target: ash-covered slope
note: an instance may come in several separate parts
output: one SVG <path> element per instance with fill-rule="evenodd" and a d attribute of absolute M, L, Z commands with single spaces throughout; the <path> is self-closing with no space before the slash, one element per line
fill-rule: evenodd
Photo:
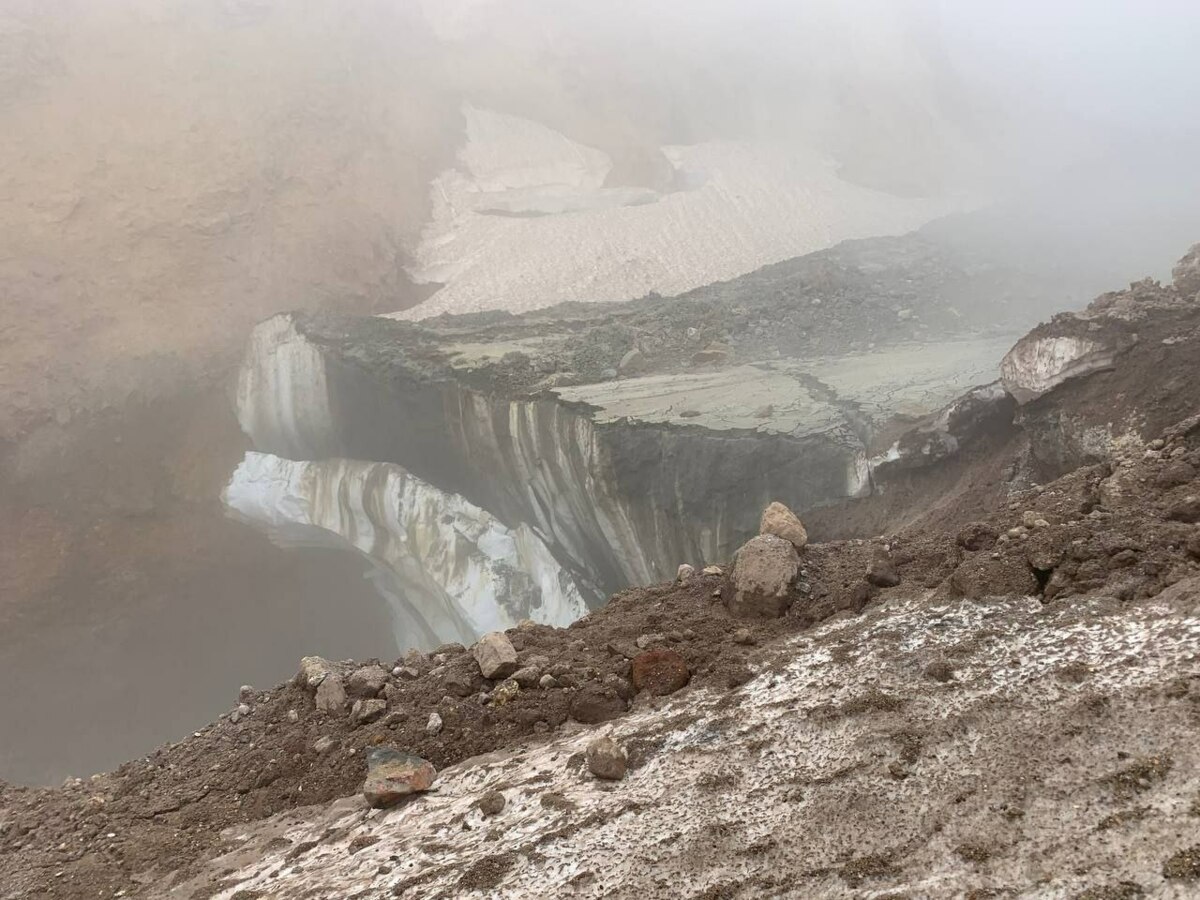
<path fill-rule="evenodd" d="M 1200 879 L 1196 830 L 1200 761 L 1193 736 L 1200 713 L 1200 411 L 1196 407 L 1200 307 L 1185 275 L 1174 287 L 1136 286 L 1037 330 L 1019 345 L 1070 335 L 1081 325 L 1102 336 L 1124 322 L 1140 335 L 1102 370 L 1079 372 L 1020 407 L 1028 429 L 1048 420 L 1085 428 L 1101 414 L 1114 425 L 1096 460 L 1031 489 L 974 497 L 967 526 L 946 530 L 920 525 L 870 539 L 808 544 L 782 618 L 737 620 L 719 599 L 730 591 L 726 572 L 623 593 L 565 630 L 528 623 L 507 633 L 523 671 L 518 682 L 486 679 L 472 654 L 455 644 L 386 663 L 329 665 L 353 699 L 383 701 L 370 715 L 295 683 L 242 694 L 236 713 L 115 772 L 53 790 L 0 790 L 0 896 L 230 898 L 250 896 L 809 897 L 1188 897 Z M 382 743 L 420 754 L 441 769 L 435 790 L 389 812 L 369 811 L 359 796 L 365 751 Z M 632 662 L 645 648 L 674 651 L 690 683 L 666 698 L 633 688 Z M 626 747 L 631 769 L 624 781 L 602 785 L 584 770 L 580 755 L 602 724 Z M 1008 442 L 985 464 L 1018 473 L 1034 443 Z M 500 812 L 479 802 L 492 789 L 505 795 Z"/>

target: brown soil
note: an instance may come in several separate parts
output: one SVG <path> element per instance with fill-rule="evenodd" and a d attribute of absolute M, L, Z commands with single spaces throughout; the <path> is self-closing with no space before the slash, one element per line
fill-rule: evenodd
<path fill-rule="evenodd" d="M 966 550 L 960 543 L 977 544 L 978 528 L 961 543 L 953 533 L 912 530 L 888 538 L 809 545 L 791 611 L 778 621 L 735 623 L 751 632 L 734 642 L 735 625 L 718 597 L 724 576 L 697 576 L 688 582 L 628 590 L 615 596 L 607 606 L 564 630 L 530 624 L 509 633 L 522 661 L 545 655 L 558 687 L 524 690 L 503 705 L 483 705 L 477 695 L 493 685 L 482 678 L 470 654 L 456 644 L 402 661 L 419 669 L 416 679 L 390 678 L 384 690 L 390 710 L 382 720 L 356 728 L 347 716 L 318 713 L 310 691 L 290 683 L 248 698 L 252 713 L 236 722 L 227 716 L 186 739 L 104 775 L 53 790 L 6 787 L 0 795 L 0 881 L 30 897 L 136 896 L 137 874 L 168 862 L 183 869 L 215 852 L 224 827 L 357 792 L 364 777 L 363 751 L 384 741 L 422 755 L 440 767 L 557 729 L 569 718 L 595 722 L 622 713 L 634 692 L 629 680 L 637 642 L 679 653 L 693 675 L 689 687 L 730 688 L 747 680 L 746 658 L 754 649 L 835 615 L 851 615 L 882 598 L 911 595 L 935 586 L 935 596 L 957 591 L 955 573 L 981 562 L 1027 572 L 1043 589 L 1045 602 L 1069 605 L 1075 592 L 1104 592 L 1121 602 L 1154 595 L 1178 580 L 1200 572 L 1200 562 L 1186 548 L 1198 525 L 1169 520 L 1168 513 L 1186 495 L 1200 491 L 1197 480 L 1165 487 L 1159 475 L 1168 462 L 1183 460 L 1200 468 L 1200 424 L 1193 420 L 1165 433 L 1165 446 L 1159 451 L 1080 470 L 996 508 L 977 509 L 977 517 L 1005 539 L 986 549 Z M 1132 760 L 1112 778 L 1112 791 L 1158 777 L 1169 760 Z M 868 568 L 877 555 L 889 551 L 901 584 L 881 589 L 867 582 Z M 1026 510 L 1051 523 L 1009 538 L 1009 529 L 1023 529 Z M 445 724 L 436 736 L 426 732 L 427 719 L 436 710 Z M 313 746 L 319 736 L 335 740 L 337 752 L 318 753 Z M 1139 486 L 1117 503 L 1113 479 Z M 849 880 L 868 876 L 861 860 L 846 866 Z M 483 869 L 463 876 L 484 884 L 494 875 Z M 1097 506 L 1096 496 L 1114 497 L 1112 507 Z M 829 711 L 833 717 L 858 714 L 840 707 Z M 952 667 L 929 676 L 953 679 Z M 661 702 L 642 694 L 638 704 Z"/>

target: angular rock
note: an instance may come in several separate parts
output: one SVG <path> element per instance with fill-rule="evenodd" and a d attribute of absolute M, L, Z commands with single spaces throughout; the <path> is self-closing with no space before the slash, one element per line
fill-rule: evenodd
<path fill-rule="evenodd" d="M 625 777 L 628 766 L 628 757 L 626 751 L 621 747 L 610 737 L 605 736 L 593 740 L 586 749 L 586 761 L 590 772 L 597 777 L 606 780 L 620 780 Z"/>
<path fill-rule="evenodd" d="M 676 651 L 665 649 L 655 649 L 640 654 L 632 660 L 632 682 L 635 689 L 659 696 L 671 694 L 685 686 L 690 679 L 690 671 L 684 658 Z"/>
<path fill-rule="evenodd" d="M 706 576 L 719 576 L 724 574 L 724 571 L 721 566 L 713 565 L 707 565 L 702 570 L 702 574 Z"/>
<path fill-rule="evenodd" d="M 541 689 L 546 690 L 558 687 L 558 680 L 552 675 L 548 673 L 543 675 L 539 680 L 538 685 Z"/>
<path fill-rule="evenodd" d="M 324 754 L 332 750 L 337 745 L 337 741 L 333 738 L 329 736 L 322 736 L 315 741 L 313 745 L 313 750 L 319 754 Z"/>
<path fill-rule="evenodd" d="M 678 566 L 676 581 L 682 583 L 686 583 L 695 573 L 694 567 L 689 564 L 685 563 Z"/>
<path fill-rule="evenodd" d="M 243 703 L 248 703 L 254 701 L 255 691 L 252 685 L 242 685 L 239 689 L 239 701 Z"/>
<path fill-rule="evenodd" d="M 790 590 L 800 570 L 800 560 L 795 547 L 790 541 L 773 534 L 764 534 L 750 540 L 740 548 L 735 556 L 727 606 L 731 615 L 742 618 L 778 618 L 786 613 L 792 602 Z"/>
<path fill-rule="evenodd" d="M 380 665 L 368 665 L 355 670 L 349 677 L 346 686 L 348 695 L 355 697 L 376 697 L 387 682 L 387 673 Z"/>
<path fill-rule="evenodd" d="M 359 699 L 353 704 L 351 715 L 353 722 L 358 725 L 367 724 L 381 717 L 387 711 L 387 702 L 382 699 Z"/>
<path fill-rule="evenodd" d="M 296 684 L 314 691 L 327 675 L 335 671 L 333 664 L 323 658 L 315 656 L 302 657 L 299 670 L 295 679 Z"/>
<path fill-rule="evenodd" d="M 627 709 L 626 703 L 613 688 L 596 683 L 589 683 L 579 690 L 572 699 L 569 708 L 571 718 L 585 724 L 596 724 L 621 716 Z"/>
<path fill-rule="evenodd" d="M 490 679 L 506 678 L 518 669 L 517 653 L 508 637 L 502 632 L 492 632 L 483 636 L 472 648 L 472 653 L 484 677 Z"/>
<path fill-rule="evenodd" d="M 431 763 L 419 757 L 391 747 L 377 747 L 367 752 L 367 775 L 362 792 L 369 806 L 376 808 L 385 808 L 394 805 L 412 794 L 425 791 L 431 787 L 436 776 L 436 771 Z"/>
<path fill-rule="evenodd" d="M 520 686 L 514 679 L 506 679 L 499 684 L 492 692 L 490 697 L 491 703 L 495 706 L 503 706 L 517 697 L 520 693 Z"/>
<path fill-rule="evenodd" d="M 890 556 L 882 552 L 876 552 L 873 556 L 866 575 L 868 582 L 877 587 L 884 588 L 898 586 L 901 580 L 895 565 Z"/>
<path fill-rule="evenodd" d="M 776 501 L 768 505 L 762 515 L 760 523 L 760 535 L 774 535 L 790 542 L 797 550 L 801 550 L 806 546 L 808 539 L 807 531 L 797 516 L 787 506 Z"/>
<path fill-rule="evenodd" d="M 432 712 L 428 718 L 425 731 L 431 735 L 435 735 L 441 732 L 443 728 L 443 720 L 441 715 L 437 712 Z"/>
<path fill-rule="evenodd" d="M 346 707 L 347 697 L 341 677 L 335 673 L 331 672 L 321 680 L 316 689 L 315 702 L 317 710 L 332 713 L 342 713 Z"/>

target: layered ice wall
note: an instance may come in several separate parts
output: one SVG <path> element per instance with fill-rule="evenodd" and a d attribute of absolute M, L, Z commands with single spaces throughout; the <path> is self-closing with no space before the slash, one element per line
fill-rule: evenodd
<path fill-rule="evenodd" d="M 456 495 L 439 490 L 393 464 L 342 459 L 296 461 L 250 451 L 234 473 L 222 497 L 228 509 L 245 520 L 263 528 L 281 546 L 327 545 L 356 549 L 374 564 L 373 579 L 393 607 L 399 647 L 455 641 L 470 642 L 484 632 L 512 627 L 524 619 L 560 626 L 568 624 L 587 612 L 576 583 L 555 560 L 540 537 L 525 523 L 510 529 L 486 511 Z"/>

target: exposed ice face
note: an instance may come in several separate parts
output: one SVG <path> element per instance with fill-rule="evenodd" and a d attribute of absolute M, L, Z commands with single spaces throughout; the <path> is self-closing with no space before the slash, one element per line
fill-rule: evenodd
<path fill-rule="evenodd" d="M 1004 358 L 1000 368 L 1002 385 L 1022 404 L 1038 398 L 1067 379 L 1110 367 L 1113 363 L 1114 347 L 1084 338 L 1069 336 L 1056 336 L 1035 338 L 1031 336 L 1019 341 Z"/>
<path fill-rule="evenodd" d="M 527 618 L 546 624 L 566 625 L 583 615 L 587 608 L 573 579 L 559 566 L 540 537 L 526 524 L 512 530 L 483 509 L 421 481 L 397 465 L 336 459 L 314 462 L 294 461 L 250 451 L 233 474 L 222 499 L 234 514 L 261 528 L 280 546 L 331 545 L 359 551 L 377 567 L 371 576 L 395 612 L 398 646 L 430 646 L 451 641 L 471 642 L 485 632 L 510 628 Z"/>
<path fill-rule="evenodd" d="M 517 312 L 566 301 L 621 300 L 649 293 L 675 294 L 851 238 L 906 232 L 954 208 L 949 201 L 898 197 L 841 180 L 831 159 L 793 145 L 726 141 L 662 148 L 688 189 L 663 193 L 644 188 L 602 188 L 612 163 L 606 154 L 530 120 L 469 106 L 464 109 L 467 138 L 456 167 L 441 174 L 431 188 L 432 213 L 410 271 L 416 281 L 445 284 L 430 300 L 395 316 L 405 319 L 499 308 Z"/>
<path fill-rule="evenodd" d="M 319 351 L 297 332 L 291 315 L 276 315 L 253 328 L 238 379 L 236 406 L 240 426 L 257 447 L 270 446 L 278 452 L 293 458 L 314 458 L 336 455 L 339 444 L 332 421 L 324 361 Z"/>

